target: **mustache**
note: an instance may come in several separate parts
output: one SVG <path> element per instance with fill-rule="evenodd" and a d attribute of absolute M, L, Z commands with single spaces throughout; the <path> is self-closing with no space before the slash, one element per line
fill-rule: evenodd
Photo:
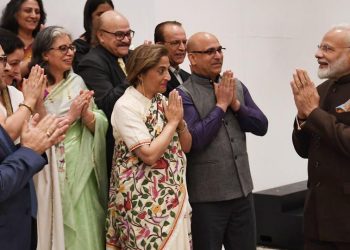
<path fill-rule="evenodd" d="M 118 47 L 121 46 L 128 46 L 129 47 L 131 43 L 128 43 L 122 42 L 117 45 Z"/>

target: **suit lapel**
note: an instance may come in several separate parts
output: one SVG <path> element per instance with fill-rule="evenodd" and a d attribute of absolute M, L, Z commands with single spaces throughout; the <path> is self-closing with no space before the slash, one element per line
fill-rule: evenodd
<path fill-rule="evenodd" d="M 183 81 L 184 82 L 187 80 L 190 75 L 190 74 L 185 71 L 181 69 L 180 68 L 180 73 L 179 73 L 181 78 Z"/>

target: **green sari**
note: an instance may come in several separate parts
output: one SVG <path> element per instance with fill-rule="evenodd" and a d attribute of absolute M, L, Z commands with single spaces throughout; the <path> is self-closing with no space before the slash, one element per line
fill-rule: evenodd
<path fill-rule="evenodd" d="M 84 125 L 80 119 L 71 124 L 63 142 L 55 146 L 48 151 L 49 165 L 45 167 L 46 172 L 38 175 L 38 189 L 42 189 L 46 186 L 50 187 L 51 192 L 43 191 L 38 194 L 38 249 L 59 249 L 94 250 L 105 249 L 105 234 L 104 225 L 107 200 L 107 180 L 105 152 L 105 136 L 108 126 L 108 122 L 103 112 L 97 109 L 95 104 L 91 103 L 96 120 L 95 125 L 95 132 L 93 133 Z M 47 113 L 63 116 L 67 113 L 73 100 L 82 90 L 87 89 L 80 76 L 70 72 L 67 78 L 58 84 L 47 96 L 44 103 Z M 64 234 L 64 241 L 60 231 L 61 223 L 63 224 Z M 48 201 L 52 201 L 50 205 L 47 205 Z"/>

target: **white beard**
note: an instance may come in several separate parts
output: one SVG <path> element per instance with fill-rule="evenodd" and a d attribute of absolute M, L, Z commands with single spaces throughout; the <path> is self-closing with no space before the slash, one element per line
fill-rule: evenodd
<path fill-rule="evenodd" d="M 349 72 L 350 67 L 347 56 L 346 54 L 343 54 L 340 58 L 332 63 L 327 65 L 327 68 L 319 68 L 318 71 L 318 77 L 321 79 L 337 79 L 342 76 Z"/>

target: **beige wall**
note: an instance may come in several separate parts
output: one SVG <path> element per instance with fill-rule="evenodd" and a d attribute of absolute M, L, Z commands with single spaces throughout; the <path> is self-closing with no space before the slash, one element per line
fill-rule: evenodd
<path fill-rule="evenodd" d="M 321 82 L 316 76 L 317 65 L 314 56 L 316 46 L 320 41 L 324 32 L 331 26 L 338 23 L 350 22 L 349 10 L 350 4 L 349 0 L 336 0 L 331 2 L 324 0 L 296 0 L 292 1 L 286 0 L 179 0 L 175 1 L 159 0 L 119 0 L 114 2 L 118 10 L 128 17 L 132 27 L 136 32 L 134 40 L 134 46 L 141 44 L 145 39 L 152 40 L 154 27 L 157 23 L 166 20 L 177 20 L 183 23 L 188 35 L 198 31 L 209 31 L 217 35 L 223 46 L 227 48 L 224 69 L 232 69 L 235 73 L 248 87 L 254 99 L 269 118 L 269 133 L 264 137 L 248 136 L 248 144 L 252 175 L 255 183 L 255 190 L 260 190 L 306 179 L 306 161 L 299 158 L 294 151 L 291 140 L 291 129 L 295 110 L 289 84 L 294 68 L 303 68 L 309 71 L 316 84 Z M 82 16 L 84 1 L 80 0 L 43 0 L 48 16 L 48 25 L 59 24 L 69 29 L 76 38 L 82 31 Z M 1 0 L 0 8 L 4 6 L 5 0 Z M 186 61 L 184 68 L 189 69 Z"/>

